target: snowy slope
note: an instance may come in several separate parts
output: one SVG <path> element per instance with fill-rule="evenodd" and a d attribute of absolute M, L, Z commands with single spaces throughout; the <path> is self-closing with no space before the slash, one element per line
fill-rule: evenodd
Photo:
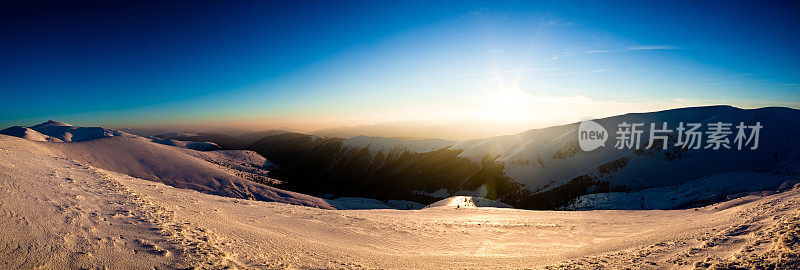
<path fill-rule="evenodd" d="M 701 208 L 684 210 L 603 211 L 535 211 L 486 207 L 455 209 L 448 207 L 434 207 L 416 211 L 380 210 L 338 211 L 273 202 L 253 201 L 211 195 L 132 177 L 71 160 L 48 148 L 49 143 L 39 143 L 8 136 L 0 136 L 0 259 L 1 269 L 313 269 L 517 269 L 525 268 L 584 269 L 684 269 L 697 267 L 717 269 L 796 269 L 800 264 L 800 214 L 800 188 L 768 196 L 748 196 Z"/>
<path fill-rule="evenodd" d="M 799 182 L 797 177 L 785 173 L 767 172 L 736 171 L 709 175 L 695 180 L 666 187 L 651 188 L 627 192 L 618 192 L 600 193 L 585 195 L 578 198 L 563 209 L 568 210 L 617 209 L 676 209 L 701 206 L 705 203 L 721 201 L 740 195 L 755 191 L 763 192 L 767 194 L 778 192 Z"/>
<path fill-rule="evenodd" d="M 306 195 L 282 190 L 268 186 L 282 183 L 268 176 L 269 170 L 274 169 L 274 165 L 256 153 L 244 150 L 199 152 L 191 149 L 212 150 L 220 148 L 213 143 L 189 142 L 137 136 L 120 131 L 95 127 L 75 127 L 65 123 L 52 120 L 29 128 L 21 127 L 13 127 L 2 131 L 18 137 L 42 142 L 41 146 L 52 150 L 67 158 L 99 168 L 153 181 L 159 181 L 172 186 L 200 191 L 206 193 L 236 198 L 283 202 L 325 208 L 333 208 L 330 204 L 321 199 Z"/>
<path fill-rule="evenodd" d="M 281 190 L 240 177 L 220 165 L 207 161 L 197 155 L 187 154 L 187 150 L 158 144 L 137 138 L 109 137 L 89 141 L 66 143 L 49 143 L 44 145 L 56 151 L 66 157 L 91 166 L 149 180 L 161 182 L 172 186 L 200 191 L 206 193 L 236 198 L 283 202 L 325 208 L 332 208 L 325 200 L 302 194 Z M 223 164 L 227 161 L 221 160 L 217 163 Z M 205 158 L 212 158 L 209 154 Z"/>
<path fill-rule="evenodd" d="M 283 182 L 269 176 L 270 171 L 275 170 L 277 166 L 259 154 L 248 150 L 226 150 L 204 151 L 187 150 L 182 151 L 185 153 L 196 157 L 220 166 L 225 170 L 235 175 L 259 183 L 266 184 L 271 186 L 283 184 Z"/>

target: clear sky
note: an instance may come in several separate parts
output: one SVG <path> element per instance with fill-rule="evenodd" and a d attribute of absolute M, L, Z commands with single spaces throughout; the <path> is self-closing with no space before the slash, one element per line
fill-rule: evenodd
<path fill-rule="evenodd" d="M 726 104 L 748 108 L 768 106 L 800 107 L 800 2 L 665 1 L 661 3 L 631 2 L 445 1 L 95 1 L 2 1 L 0 13 L 0 126 L 27 125 L 52 119 L 78 124 L 113 127 L 174 125 L 233 126 L 256 129 L 280 127 L 308 130 L 344 125 L 423 120 L 446 123 L 484 122 L 536 127 L 578 121 L 585 118 L 699 105 Z"/>

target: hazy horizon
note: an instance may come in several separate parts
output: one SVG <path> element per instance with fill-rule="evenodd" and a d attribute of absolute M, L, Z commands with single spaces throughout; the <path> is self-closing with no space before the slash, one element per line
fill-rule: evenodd
<path fill-rule="evenodd" d="M 539 126 L 533 125 L 524 125 L 504 123 L 440 123 L 422 120 L 416 121 L 398 121 L 346 126 L 336 126 L 327 128 L 303 130 L 284 126 L 259 128 L 258 126 L 248 125 L 239 127 L 232 125 L 221 124 L 217 125 L 195 125 L 165 124 L 157 126 L 150 125 L 140 126 L 133 125 L 129 126 L 108 126 L 91 122 L 83 123 L 66 123 L 71 125 L 84 126 L 99 126 L 127 131 L 138 135 L 149 136 L 186 132 L 193 133 L 213 133 L 234 136 L 244 135 L 248 133 L 266 132 L 275 130 L 332 137 L 348 138 L 358 136 L 381 137 L 411 139 L 426 139 L 433 138 L 457 141 L 461 140 L 480 139 L 506 135 L 512 135 L 531 130 L 571 124 L 590 119 L 598 119 L 632 113 L 649 113 L 667 110 L 697 107 L 718 106 L 732 106 L 719 104 L 720 105 L 710 105 L 638 111 L 595 117 L 589 117 L 578 120 Z M 18 126 L 31 126 L 49 121 L 65 122 L 57 119 L 48 119 L 35 122 L 22 124 Z M 768 107 L 750 108 L 732 107 L 743 109 L 757 109 Z"/>

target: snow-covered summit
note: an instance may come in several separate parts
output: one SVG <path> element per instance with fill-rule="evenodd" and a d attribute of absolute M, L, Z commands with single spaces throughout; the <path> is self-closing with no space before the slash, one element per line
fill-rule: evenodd
<path fill-rule="evenodd" d="M 35 129 L 53 126 L 55 126 L 69 127 L 73 126 L 67 123 L 53 120 L 48 120 L 48 121 L 32 126 L 31 128 Z"/>
<path fill-rule="evenodd" d="M 118 130 L 99 127 L 85 127 L 73 126 L 67 123 L 53 120 L 48 121 L 28 127 L 20 126 L 11 127 L 0 131 L 0 134 L 13 136 L 35 141 L 62 142 L 74 142 L 94 140 L 104 138 L 119 136 L 139 139 L 165 145 L 204 151 L 222 149 L 219 145 L 209 142 L 191 142 L 169 139 L 165 139 L 153 137 L 142 137 Z"/>
<path fill-rule="evenodd" d="M 18 126 L 14 126 L 0 131 L 0 134 L 3 134 L 21 138 L 33 141 L 48 141 L 61 142 L 61 140 L 56 138 L 51 137 L 43 134 L 37 131 L 27 127 Z"/>
<path fill-rule="evenodd" d="M 119 136 L 134 137 L 136 136 L 120 131 L 111 129 L 107 129 L 99 127 L 76 127 L 63 122 L 52 120 L 28 127 L 17 126 L 1 130 L 0 134 L 4 134 L 28 139 L 36 141 L 70 142 L 75 141 L 85 141 L 108 137 Z"/>

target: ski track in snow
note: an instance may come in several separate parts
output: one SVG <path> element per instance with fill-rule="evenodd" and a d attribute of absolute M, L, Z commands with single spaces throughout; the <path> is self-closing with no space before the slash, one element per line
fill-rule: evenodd
<path fill-rule="evenodd" d="M 65 158 L 41 144 L 4 136 L 0 136 L 0 243 L 0 268 L 187 268 L 374 268 L 432 269 L 447 268 L 553 268 L 560 269 L 616 267 L 649 268 L 738 267 L 754 268 L 774 266 L 798 268 L 798 233 L 800 188 L 765 197 L 749 196 L 701 208 L 682 210 L 598 211 L 533 211 L 493 208 L 462 208 L 440 207 L 412 211 L 390 210 L 329 210 L 272 202 L 244 200 L 199 193 L 96 168 Z"/>

